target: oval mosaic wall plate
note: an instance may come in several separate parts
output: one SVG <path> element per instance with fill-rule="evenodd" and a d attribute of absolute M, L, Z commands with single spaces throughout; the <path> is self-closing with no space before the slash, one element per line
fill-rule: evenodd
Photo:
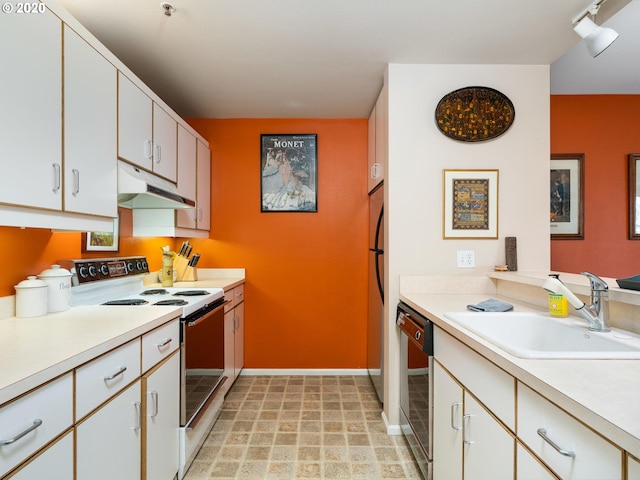
<path fill-rule="evenodd" d="M 505 133 L 513 123 L 515 115 L 515 110 L 513 104 L 507 96 L 497 90 L 488 87 L 472 86 L 453 91 L 444 96 L 439 102 L 436 108 L 435 115 L 436 125 L 444 135 L 455 140 L 467 142 L 479 142 L 495 138 Z"/>

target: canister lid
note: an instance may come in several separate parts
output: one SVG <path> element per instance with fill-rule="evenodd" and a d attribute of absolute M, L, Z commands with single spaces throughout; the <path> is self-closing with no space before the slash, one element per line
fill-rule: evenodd
<path fill-rule="evenodd" d="M 38 288 L 47 287 L 47 283 L 42 280 L 40 280 L 35 276 L 29 276 L 27 279 L 22 281 L 14 287 L 17 289 Z"/>
<path fill-rule="evenodd" d="M 51 265 L 51 267 L 45 270 L 37 276 L 41 278 L 58 277 L 69 277 L 72 275 L 70 271 L 60 267 L 60 265 Z"/>

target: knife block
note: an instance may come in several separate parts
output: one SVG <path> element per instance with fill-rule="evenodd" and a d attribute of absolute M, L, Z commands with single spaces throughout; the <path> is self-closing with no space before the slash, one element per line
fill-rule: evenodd
<path fill-rule="evenodd" d="M 174 269 L 176 272 L 176 281 L 193 281 L 197 280 L 197 273 L 195 268 L 188 265 L 189 261 L 186 257 L 182 256 L 176 256 L 174 259 Z"/>

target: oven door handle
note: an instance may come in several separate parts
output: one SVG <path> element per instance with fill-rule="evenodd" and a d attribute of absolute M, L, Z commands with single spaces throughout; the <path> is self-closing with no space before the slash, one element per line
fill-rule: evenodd
<path fill-rule="evenodd" d="M 194 326 L 207 319 L 208 317 L 217 312 L 222 308 L 223 308 L 229 303 L 231 303 L 231 300 L 225 300 L 225 301 L 213 310 L 212 310 L 201 317 L 197 318 L 197 319 L 192 321 L 186 322 L 185 323 L 187 327 L 191 327 Z"/>

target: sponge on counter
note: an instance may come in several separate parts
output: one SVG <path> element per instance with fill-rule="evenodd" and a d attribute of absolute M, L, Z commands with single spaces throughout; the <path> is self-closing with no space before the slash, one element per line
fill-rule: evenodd
<path fill-rule="evenodd" d="M 514 307 L 511 304 L 494 299 L 489 299 L 474 305 L 467 305 L 467 309 L 472 311 L 479 312 L 503 312 L 512 311 Z"/>

